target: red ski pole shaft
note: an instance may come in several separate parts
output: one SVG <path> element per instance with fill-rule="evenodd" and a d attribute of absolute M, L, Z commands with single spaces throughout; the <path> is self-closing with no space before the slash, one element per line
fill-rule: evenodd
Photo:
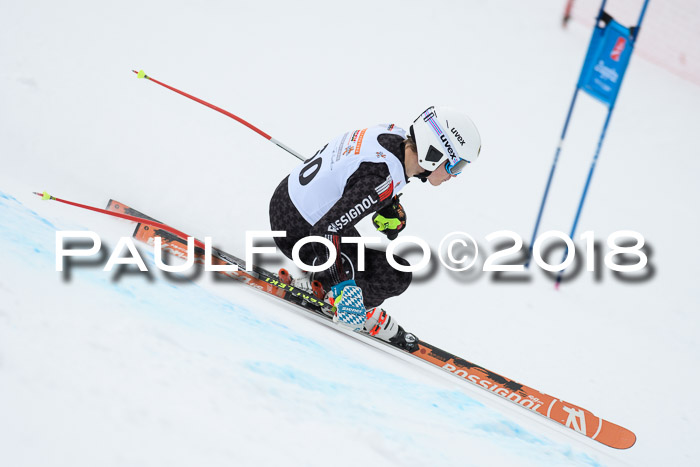
<path fill-rule="evenodd" d="M 177 93 L 223 114 L 231 118 L 247 127 L 299 159 L 305 161 L 306 159 L 298 153 L 250 123 L 243 119 L 228 111 L 180 90 L 155 79 L 145 74 L 143 70 L 138 71 L 132 70 L 136 74 L 138 78 L 144 78 Z"/>
<path fill-rule="evenodd" d="M 54 200 L 65 204 L 92 211 L 144 224 L 167 231 L 182 238 L 186 238 L 191 237 L 186 234 L 167 225 L 153 221 L 129 215 L 110 211 L 58 198 L 50 195 L 46 192 L 41 193 L 33 192 L 44 200 Z M 194 238 L 195 245 L 203 249 L 205 248 L 205 245 L 200 241 Z"/>

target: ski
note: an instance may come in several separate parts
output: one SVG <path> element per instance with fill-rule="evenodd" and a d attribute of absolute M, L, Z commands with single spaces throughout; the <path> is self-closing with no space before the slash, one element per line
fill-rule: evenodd
<path fill-rule="evenodd" d="M 447 372 L 460 379 L 482 388 L 530 411 L 545 417 L 607 446 L 618 449 L 628 449 L 636 443 L 636 436 L 632 431 L 608 421 L 578 406 L 546 394 L 493 372 L 423 341 L 419 340 L 410 351 L 362 333 L 363 337 L 370 340 L 375 347 L 389 347 Z M 218 271 L 219 273 L 242 282 L 260 291 L 285 301 L 337 329 L 327 313 L 331 308 L 331 304 L 317 299 L 311 291 L 304 290 L 285 284 L 276 275 L 262 268 L 255 267 L 250 271 L 245 271 L 245 262 L 237 257 L 213 248 L 212 265 L 236 265 L 239 271 Z M 106 210 L 145 219 L 138 223 L 132 237 L 153 247 L 155 237 L 161 237 L 162 249 L 180 258 L 187 259 L 187 240 L 165 229 L 149 225 L 148 221 L 162 223 L 122 203 L 110 199 Z M 203 265 L 205 260 L 204 249 L 195 246 L 195 263 Z"/>

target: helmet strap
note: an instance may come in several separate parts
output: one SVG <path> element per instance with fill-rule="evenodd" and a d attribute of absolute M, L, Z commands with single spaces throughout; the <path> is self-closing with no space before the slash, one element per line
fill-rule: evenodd
<path fill-rule="evenodd" d="M 415 176 L 415 177 L 420 179 L 423 183 L 427 182 L 427 177 L 429 177 L 432 173 L 432 171 L 429 171 L 427 170 L 423 172 L 416 175 Z"/>

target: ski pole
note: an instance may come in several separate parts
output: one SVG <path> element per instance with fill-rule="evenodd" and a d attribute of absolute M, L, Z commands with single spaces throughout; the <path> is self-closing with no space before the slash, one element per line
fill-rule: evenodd
<path fill-rule="evenodd" d="M 239 272 L 232 271 L 233 274 L 240 277 L 251 277 L 258 280 L 272 285 L 279 289 L 312 305 L 320 307 L 330 312 L 332 306 L 322 300 L 316 299 L 312 291 L 309 291 L 295 287 L 289 287 L 285 285 L 278 285 L 279 278 L 263 269 L 255 267 L 249 272 L 246 268 L 246 264 L 239 259 L 213 247 L 213 252 L 217 258 L 231 265 L 238 267 Z M 43 193 L 33 192 L 44 200 L 52 200 L 76 207 L 140 223 L 158 229 L 164 230 L 181 239 L 188 239 L 190 236 L 178 230 L 154 220 L 120 213 L 106 210 L 58 198 L 51 195 L 44 191 Z M 206 251 L 206 245 L 195 238 L 193 238 L 195 245 L 200 248 Z"/>
<path fill-rule="evenodd" d="M 102 209 L 74 202 L 58 198 L 51 195 L 44 191 L 43 193 L 33 192 L 35 194 L 43 198 L 41 200 L 54 200 L 65 204 L 92 211 L 140 223 L 149 225 L 153 227 L 168 231 L 174 235 L 184 238 L 191 237 L 186 234 L 171 227 L 161 223 L 142 218 L 116 212 L 109 211 Z M 205 249 L 205 245 L 200 241 L 194 238 L 195 246 Z"/>
<path fill-rule="evenodd" d="M 305 158 L 295 151 L 253 125 L 241 118 L 221 108 L 166 84 L 155 79 L 145 74 L 143 70 L 138 71 L 132 70 L 133 72 L 137 74 L 137 78 L 143 79 L 144 78 L 177 93 L 193 100 L 233 119 L 252 130 L 302 161 L 307 160 Z"/>

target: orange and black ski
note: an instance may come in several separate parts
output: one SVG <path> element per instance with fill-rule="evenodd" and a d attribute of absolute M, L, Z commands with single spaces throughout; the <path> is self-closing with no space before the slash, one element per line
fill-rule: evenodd
<path fill-rule="evenodd" d="M 637 436 L 629 430 L 603 419 L 583 408 L 546 394 L 500 375 L 420 340 L 410 351 L 394 346 L 365 334 L 366 338 L 385 346 L 391 347 L 452 374 L 462 380 L 476 385 L 528 410 L 550 419 L 587 437 L 613 448 L 626 449 L 634 445 Z M 324 311 L 330 310 L 331 304 L 317 299 L 313 292 L 300 289 L 287 284 L 274 274 L 259 267 L 247 272 L 243 260 L 214 248 L 212 264 L 238 266 L 238 271 L 220 273 L 243 282 L 256 289 L 286 301 L 302 310 L 326 321 L 330 326 L 336 326 Z M 187 258 L 187 240 L 162 227 L 161 223 L 121 203 L 110 200 L 106 210 L 145 219 L 135 229 L 133 237 L 153 246 L 155 237 L 161 237 L 162 248 L 180 258 Z M 195 263 L 204 264 L 204 250 L 198 247 L 195 250 Z M 148 221 L 158 223 L 160 227 L 149 226 Z"/>

